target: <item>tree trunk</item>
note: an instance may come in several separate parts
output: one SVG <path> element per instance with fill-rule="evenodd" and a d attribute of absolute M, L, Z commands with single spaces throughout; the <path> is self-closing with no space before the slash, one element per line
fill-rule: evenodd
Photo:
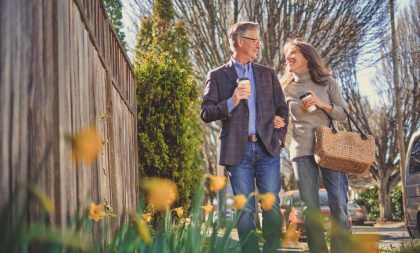
<path fill-rule="evenodd" d="M 391 199 L 390 195 L 391 189 L 388 182 L 390 178 L 383 178 L 380 182 L 378 190 L 379 198 L 379 200 L 380 220 L 384 221 L 391 220 L 392 218 Z"/>
<path fill-rule="evenodd" d="M 404 179 L 405 157 L 406 153 L 405 149 L 403 121 L 401 109 L 401 93 L 399 81 L 398 57 L 398 53 L 397 48 L 398 46 L 396 30 L 395 26 L 395 22 L 394 0 L 390 0 L 390 9 L 391 33 L 392 49 L 393 75 L 394 92 L 395 96 L 396 116 L 398 128 L 398 140 L 400 160 L 399 164 L 400 166 L 400 174 L 403 186 L 402 191 L 403 199 L 405 199 L 405 191 L 404 186 L 405 184 Z M 405 201 L 403 201 L 403 206 L 405 206 Z"/>

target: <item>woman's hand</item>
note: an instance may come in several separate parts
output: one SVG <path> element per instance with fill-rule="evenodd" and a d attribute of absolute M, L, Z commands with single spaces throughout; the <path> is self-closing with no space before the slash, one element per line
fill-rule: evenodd
<path fill-rule="evenodd" d="M 328 112 L 332 111 L 333 108 L 332 105 L 326 103 L 319 99 L 319 98 L 313 91 L 309 90 L 306 92 L 309 92 L 311 95 L 312 96 L 304 101 L 303 102 L 304 107 L 307 108 L 313 105 Z"/>
<path fill-rule="evenodd" d="M 274 128 L 278 129 L 284 127 L 285 125 L 284 119 L 281 117 L 276 115 L 274 118 L 273 125 L 274 123 Z"/>

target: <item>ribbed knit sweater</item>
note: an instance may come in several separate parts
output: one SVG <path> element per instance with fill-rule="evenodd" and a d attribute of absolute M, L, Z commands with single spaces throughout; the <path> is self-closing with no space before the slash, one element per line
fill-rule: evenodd
<path fill-rule="evenodd" d="M 290 159 L 293 159 L 297 157 L 314 154 L 315 142 L 315 129 L 322 125 L 329 126 L 329 120 L 326 114 L 319 108 L 312 112 L 307 112 L 299 98 L 302 95 L 309 90 L 313 91 L 317 95 L 320 100 L 333 106 L 333 110 L 328 113 L 333 120 L 340 121 L 346 120 L 346 115 L 343 109 L 345 106 L 340 90 L 335 80 L 329 76 L 327 85 L 323 86 L 317 84 L 312 81 L 308 70 L 305 72 L 294 74 L 294 81 L 284 87 L 284 91 L 289 108 L 292 125 L 292 141 L 289 148 L 290 152 Z"/>

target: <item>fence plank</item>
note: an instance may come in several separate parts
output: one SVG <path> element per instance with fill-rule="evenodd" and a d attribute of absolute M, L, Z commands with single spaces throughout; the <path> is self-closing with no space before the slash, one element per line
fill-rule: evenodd
<path fill-rule="evenodd" d="M 135 78 L 129 61 L 116 36 L 107 18 L 101 0 L 73 0 L 55 1 L 45 0 L 33 1 L 18 0 L 0 2 L 0 37 L 0 102 L 0 207 L 10 198 L 11 190 L 18 181 L 38 185 L 53 200 L 56 212 L 51 218 L 51 223 L 65 228 L 70 217 L 78 210 L 83 210 L 92 202 L 101 202 L 106 199 L 118 214 L 133 212 L 137 210 L 138 194 L 135 88 Z M 92 166 L 72 161 L 69 137 L 84 128 L 95 125 L 103 140 L 103 149 L 96 162 Z M 43 211 L 37 202 L 32 202 L 29 216 L 30 220 L 37 219 Z"/>

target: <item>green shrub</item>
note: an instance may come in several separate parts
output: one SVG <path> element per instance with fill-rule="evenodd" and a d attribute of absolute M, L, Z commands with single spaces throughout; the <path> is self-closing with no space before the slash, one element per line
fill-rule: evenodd
<path fill-rule="evenodd" d="M 153 8 L 153 16 L 143 18 L 139 32 L 134 63 L 134 69 L 138 82 L 137 91 L 139 168 L 141 177 L 162 177 L 174 180 L 180 188 L 180 205 L 187 209 L 190 207 L 192 194 L 197 186 L 199 177 L 204 173 L 200 153 L 203 141 L 202 127 L 199 117 L 199 107 L 198 98 L 199 94 L 196 81 L 192 74 L 188 51 L 189 44 L 184 25 L 179 21 L 174 21 L 174 13 L 171 0 L 155 0 Z"/>
<path fill-rule="evenodd" d="M 191 197 L 197 186 L 200 177 L 203 173 L 199 151 L 202 137 L 200 126 L 198 122 L 197 102 L 198 92 L 193 77 L 186 71 L 180 68 L 171 55 L 163 53 L 159 54 L 152 52 L 147 54 L 141 63 L 135 66 L 135 73 L 138 79 L 137 101 L 138 111 L 138 146 L 140 174 L 144 177 L 157 177 L 173 179 L 180 187 L 180 205 L 187 209 L 191 203 Z"/>
<path fill-rule="evenodd" d="M 391 193 L 391 201 L 392 215 L 392 219 L 395 220 L 399 221 L 404 219 L 404 215 L 402 199 L 402 191 L 400 186 L 395 186 Z"/>
<path fill-rule="evenodd" d="M 380 215 L 378 201 L 378 188 L 379 187 L 375 186 L 374 187 L 367 189 L 363 192 L 361 193 L 360 198 L 360 199 L 356 201 L 357 203 L 365 206 L 366 207 L 367 215 L 367 219 L 371 221 L 374 221 L 378 219 Z"/>
<path fill-rule="evenodd" d="M 103 1 L 107 15 L 122 45 L 124 50 L 126 50 L 126 46 L 125 35 L 123 28 L 122 15 L 122 4 L 121 0 L 103 0 Z"/>
<path fill-rule="evenodd" d="M 374 187 L 367 189 L 360 195 L 360 199 L 356 200 L 356 204 L 357 203 L 366 207 L 367 215 L 368 220 L 375 221 L 380 218 L 379 208 L 378 197 L 379 199 L 378 191 L 378 187 L 374 185 Z M 392 220 L 401 221 L 403 218 L 402 193 L 401 186 L 397 186 L 392 189 L 391 196 Z"/>

